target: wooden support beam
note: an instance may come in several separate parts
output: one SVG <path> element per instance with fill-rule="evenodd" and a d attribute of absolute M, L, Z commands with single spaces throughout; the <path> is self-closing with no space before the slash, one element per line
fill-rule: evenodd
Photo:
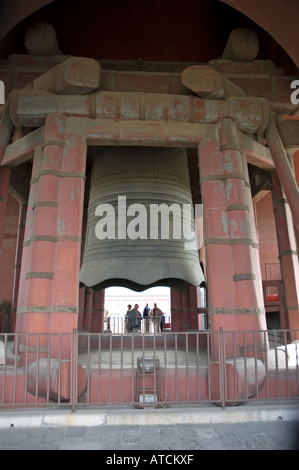
<path fill-rule="evenodd" d="M 29 134 L 23 137 L 7 146 L 2 162 L 2 166 L 10 168 L 17 166 L 27 161 L 32 159 L 35 148 L 43 144 L 44 136 L 44 127 L 35 130 Z"/>
<path fill-rule="evenodd" d="M 58 113 L 68 116 L 122 120 L 168 121 L 213 124 L 226 117 L 233 119 L 238 129 L 244 132 L 253 133 L 259 133 L 263 132 L 268 122 L 268 107 L 263 99 L 255 98 L 232 98 L 227 101 L 215 100 L 205 100 L 192 96 L 151 93 L 127 92 L 104 92 L 98 91 L 90 95 L 77 96 L 55 95 L 44 91 L 30 90 L 14 90 L 12 94 L 11 115 L 16 126 L 33 127 L 44 125 L 46 119 L 49 114 Z"/>
<path fill-rule="evenodd" d="M 0 162 L 1 164 L 7 146 L 9 143 L 14 127 L 14 125 L 10 115 L 10 97 L 9 97 L 7 102 L 4 106 L 0 122 Z"/>
<path fill-rule="evenodd" d="M 298 234 L 299 232 L 299 190 L 296 181 L 295 176 L 285 151 L 285 149 L 276 126 L 273 116 L 270 113 L 269 123 L 266 130 L 265 135 L 269 149 L 270 149 L 271 153 L 281 185 L 285 193 L 294 221 Z"/>
<path fill-rule="evenodd" d="M 160 62 L 157 70 L 157 63 L 153 62 L 143 61 L 144 70 L 138 70 L 136 61 L 110 61 L 100 60 L 100 91 L 107 91 L 163 93 L 185 95 L 192 95 L 192 90 L 184 86 L 181 81 L 181 72 L 194 64 L 188 63 L 166 63 Z M 299 77 L 293 76 L 283 76 L 280 68 L 277 68 L 271 61 L 255 60 L 242 62 L 236 61 L 217 59 L 208 62 L 209 67 L 217 72 L 240 88 L 245 90 L 249 96 L 265 98 L 273 109 L 279 114 L 290 114 L 296 107 L 290 100 L 290 87 L 292 82 Z M 58 55 L 51 57 L 25 57 L 21 55 L 14 54 L 10 59 L 1 61 L 1 77 L 5 84 L 6 91 L 10 93 L 13 87 L 23 89 L 28 85 L 28 81 L 36 78 L 70 58 L 69 56 Z"/>
<path fill-rule="evenodd" d="M 37 90 L 43 90 L 51 92 L 55 94 L 63 94 L 67 95 L 76 94 L 88 94 L 99 88 L 100 84 L 100 65 L 95 59 L 76 57 L 71 57 L 34 80 L 26 88 Z"/>
<path fill-rule="evenodd" d="M 65 131 L 66 135 L 77 134 L 84 135 L 88 145 L 130 145 L 175 146 L 182 147 L 197 148 L 199 142 L 204 138 L 217 139 L 215 124 L 181 122 L 171 121 L 153 121 L 133 120 L 121 121 L 109 119 L 95 119 L 75 117 L 70 117 L 65 119 L 66 127 Z M 35 148 L 43 144 L 44 140 L 44 127 L 36 130 L 8 146 L 1 165 L 11 168 L 31 159 Z M 273 169 L 274 165 L 269 150 L 265 147 L 239 131 L 239 136 L 242 148 L 246 155 L 248 162 L 258 167 L 265 169 Z"/>
<path fill-rule="evenodd" d="M 195 93 L 202 98 L 213 99 L 224 99 L 234 97 L 245 97 L 249 95 L 241 88 L 230 81 L 207 65 L 197 65 L 189 67 L 182 72 L 182 81 L 183 85 L 190 89 Z"/>
<path fill-rule="evenodd" d="M 116 145 L 165 146 L 188 147 L 196 147 L 201 139 L 207 136 L 216 138 L 215 129 L 215 125 L 194 123 L 155 121 L 143 121 L 139 120 L 129 121 L 100 120 L 82 119 L 80 124 L 81 132 L 83 128 L 87 141 L 88 145 Z M 75 122 L 72 118 L 66 119 L 67 133 L 73 133 L 78 126 L 79 118 Z"/>
<path fill-rule="evenodd" d="M 248 163 L 265 170 L 271 170 L 275 168 L 275 166 L 270 152 L 268 148 L 254 140 L 246 134 L 239 132 L 239 137 L 242 148 L 246 153 L 247 161 Z"/>

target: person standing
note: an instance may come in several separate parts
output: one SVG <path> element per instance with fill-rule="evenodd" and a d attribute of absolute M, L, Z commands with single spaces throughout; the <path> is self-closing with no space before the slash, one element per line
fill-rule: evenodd
<path fill-rule="evenodd" d="M 161 333 L 162 333 L 165 326 L 165 316 L 162 312 L 162 316 L 160 321 L 160 325 Z"/>
<path fill-rule="evenodd" d="M 125 317 L 125 332 L 129 332 L 129 313 L 132 307 L 130 304 L 128 305 L 127 306 L 127 311 Z"/>
<path fill-rule="evenodd" d="M 149 327 L 150 317 L 149 315 L 150 309 L 147 302 L 146 305 L 144 308 L 143 313 L 144 327 L 144 331 L 145 333 L 149 333 Z"/>
<path fill-rule="evenodd" d="M 129 315 L 129 332 L 133 332 L 133 329 L 135 329 L 139 331 L 140 333 L 141 329 L 141 322 L 142 316 L 138 309 L 140 305 L 136 304 L 135 304 L 134 309 L 130 310 Z"/>
<path fill-rule="evenodd" d="M 157 333 L 159 332 L 160 326 L 160 322 L 163 315 L 162 311 L 158 308 L 156 303 L 154 303 L 154 306 L 150 313 L 151 318 L 152 316 L 154 327 L 154 332 Z"/>

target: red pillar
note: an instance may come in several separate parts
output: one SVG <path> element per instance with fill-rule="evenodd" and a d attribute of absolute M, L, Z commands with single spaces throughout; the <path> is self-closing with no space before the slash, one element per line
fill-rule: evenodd
<path fill-rule="evenodd" d="M 193 286 L 189 286 L 189 296 L 190 302 L 189 306 L 190 310 L 190 329 L 194 330 L 198 330 L 198 322 L 197 303 L 197 287 Z"/>
<path fill-rule="evenodd" d="M 273 188 L 272 195 L 275 219 L 276 224 L 280 263 L 283 281 L 286 307 L 286 315 L 281 318 L 281 328 L 299 329 L 299 269 L 296 236 L 294 230 L 293 220 L 289 205 L 284 195 L 278 175 L 274 170 L 272 176 Z"/>
<path fill-rule="evenodd" d="M 198 325 L 197 302 L 197 287 L 193 286 L 189 286 L 182 294 L 183 309 L 182 316 L 183 327 L 182 331 L 198 330 Z"/>
<path fill-rule="evenodd" d="M 83 329 L 84 310 L 85 298 L 85 286 L 84 286 L 79 289 L 79 304 L 78 323 L 78 328 L 77 326 L 78 331 L 82 331 Z"/>
<path fill-rule="evenodd" d="M 93 311 L 93 289 L 86 287 L 85 290 L 84 308 L 83 317 L 83 331 L 90 332 L 91 332 L 92 315 Z"/>
<path fill-rule="evenodd" d="M 79 135 L 65 136 L 65 117 L 58 115 L 50 115 L 47 119 L 45 127 L 45 136 L 43 150 L 35 153 L 32 180 L 26 226 L 26 238 L 24 243 L 27 248 L 23 254 L 21 280 L 17 315 L 22 317 L 17 323 L 19 333 L 71 333 L 77 326 L 79 306 L 79 278 L 84 189 L 86 154 L 86 143 L 84 138 Z M 70 340 L 62 342 L 61 358 L 69 358 L 70 351 Z M 59 353 L 57 344 L 53 341 L 51 345 L 51 357 L 57 357 Z M 46 334 L 44 341 L 48 341 Z"/>
<path fill-rule="evenodd" d="M 34 153 L 32 172 L 30 185 L 30 189 L 27 208 L 25 225 L 21 267 L 20 272 L 19 287 L 17 299 L 16 324 L 15 329 L 15 333 L 21 333 L 23 328 L 23 321 L 26 304 L 25 295 L 26 297 L 26 276 L 30 260 L 31 248 L 31 238 L 33 235 L 33 227 L 34 205 L 36 198 L 36 193 L 38 185 L 38 181 L 40 162 L 42 154 L 42 148 L 37 147 Z"/>
<path fill-rule="evenodd" d="M 175 289 L 171 288 L 171 316 L 172 332 L 180 332 L 192 330 L 198 330 L 197 298 L 197 287 L 193 286 L 189 286 L 185 291 L 179 291 Z"/>
<path fill-rule="evenodd" d="M 205 139 L 199 144 L 199 162 L 202 198 L 204 207 L 204 223 L 207 273 L 209 314 L 211 330 L 218 330 L 221 326 L 225 330 L 234 331 L 266 329 L 266 325 L 256 229 L 255 225 L 246 157 L 242 152 L 240 148 L 237 129 L 233 121 L 229 119 L 223 119 L 218 126 L 218 136 L 211 140 Z M 237 335 L 237 354 L 242 355 L 244 350 L 243 335 Z M 253 347 L 248 336 L 245 343 L 248 354 Z M 263 347 L 263 335 L 257 339 L 257 347 Z M 226 354 L 232 354 L 231 344 Z"/>
<path fill-rule="evenodd" d="M 190 312 L 190 303 L 189 288 L 182 292 L 182 303 L 183 307 L 182 316 L 182 320 L 183 326 L 182 331 L 189 331 L 191 327 Z"/>
<path fill-rule="evenodd" d="M 175 332 L 179 332 L 183 331 L 183 305 L 182 292 L 177 290 L 173 288 L 171 288 L 171 293 L 170 297 L 171 305 L 171 321 L 172 331 Z"/>
<path fill-rule="evenodd" d="M 20 203 L 19 214 L 19 218 L 17 239 L 17 243 L 15 260 L 14 281 L 13 290 L 12 309 L 11 332 L 15 333 L 16 321 L 16 315 L 18 300 L 18 295 L 19 289 L 21 268 L 23 247 L 25 228 L 27 208 L 27 204 Z"/>
<path fill-rule="evenodd" d="M 102 333 L 104 328 L 104 316 L 105 294 L 105 290 L 102 290 L 98 291 L 94 291 L 93 296 L 93 309 L 91 327 L 91 332 L 94 333 Z"/>

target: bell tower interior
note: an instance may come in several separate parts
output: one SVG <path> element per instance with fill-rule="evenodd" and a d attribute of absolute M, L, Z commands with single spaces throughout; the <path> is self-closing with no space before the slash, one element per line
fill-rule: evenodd
<path fill-rule="evenodd" d="M 262 150 L 267 123 L 268 111 L 259 98 L 265 99 L 275 116 L 296 115 L 296 107 L 290 103 L 290 83 L 297 75 L 299 61 L 284 32 L 273 20 L 279 13 L 279 5 L 270 7 L 268 0 L 263 7 L 268 14 L 263 14 L 244 2 L 212 0 L 172 0 L 171 5 L 160 0 L 145 3 L 137 0 L 85 1 L 76 0 L 24 2 L 16 1 L 1 3 L 0 68 L 7 96 L 14 90 L 11 109 L 15 131 L 4 145 L 20 140 L 20 145 L 33 139 L 31 150 L 22 150 L 23 154 L 12 162 L 3 161 L 1 166 L 9 166 L 9 210 L 16 226 L 19 215 L 17 205 L 26 206 L 32 189 L 33 153 L 48 115 L 60 115 L 61 126 L 70 126 L 74 136 L 84 120 L 84 137 L 76 135 L 76 142 L 68 143 L 72 151 L 84 155 L 84 184 L 77 190 L 83 192 L 83 211 L 75 216 L 87 224 L 92 175 L 96 149 L 113 150 L 135 148 L 185 149 L 191 202 L 193 207 L 204 204 L 210 233 L 199 256 L 200 273 L 194 281 L 183 275 L 188 285 L 200 285 L 209 274 L 213 281 L 209 294 L 216 310 L 221 309 L 217 299 L 226 284 L 225 275 L 217 271 L 217 251 L 224 238 L 227 245 L 221 251 L 230 262 L 236 236 L 250 249 L 241 248 L 243 259 L 250 259 L 245 269 L 235 260 L 229 275 L 236 290 L 234 299 L 223 293 L 229 304 L 223 308 L 243 308 L 238 291 L 246 283 L 253 285 L 256 279 L 269 280 L 270 265 L 280 272 L 276 232 L 272 201 L 273 187 L 271 162 Z M 83 86 L 77 83 L 70 87 L 57 81 L 64 88 L 59 90 L 48 83 L 53 78 L 40 78 L 70 58 L 89 59 L 89 77 L 100 65 L 100 82 L 95 85 L 90 80 Z M 15 325 L 14 311 L 26 308 L 22 303 L 17 308 L 18 288 L 14 271 L 5 269 L 13 264 L 15 245 L 11 243 L 13 231 L 8 223 L 3 242 L 7 257 L 1 265 L 0 279 L 4 279 L 1 296 L 9 322 Z M 217 164 L 222 165 L 221 185 L 229 173 L 239 198 L 233 202 L 210 200 L 211 191 L 217 191 L 213 171 L 220 168 L 206 165 L 211 154 L 217 155 Z M 51 281 L 54 275 L 49 266 L 32 270 L 27 265 L 28 284 Z M 37 200 L 34 207 L 34 214 L 53 212 L 59 205 L 58 201 Z M 132 285 L 139 290 L 167 279 L 168 283 L 183 276 L 161 273 L 160 277 Z M 49 142 L 57 144 L 56 153 L 60 152 L 67 134 L 57 136 L 51 133 L 49 118 Z M 205 130 L 214 127 L 220 146 L 215 150 Z M 262 308 L 261 289 L 251 294 L 255 308 Z M 294 168 L 299 168 L 294 142 L 286 143 L 293 156 Z M 73 234 L 72 242 L 86 242 L 85 234 Z M 285 16 L 291 17 L 291 2 L 285 2 L 283 9 Z M 239 170 L 229 172 L 228 158 L 233 159 Z M 105 127 L 91 128 L 98 118 Z M 34 279 L 41 271 L 48 281 Z M 260 260 L 254 256 L 258 238 Z M 7 158 L 13 158 L 14 147 L 10 147 Z M 225 183 L 224 197 L 229 193 L 229 183 Z M 203 76 L 206 83 L 200 82 L 201 89 L 195 88 Z M 241 158 L 246 148 L 246 166 Z M 102 288 L 108 285 L 108 279 L 102 279 Z M 33 237 L 55 235 L 33 233 Z M 192 67 L 197 67 L 198 78 L 194 76 Z M 296 37 L 297 33 L 290 22 L 289 27 Z M 239 133 L 246 135 L 236 144 Z M 223 260 L 222 271 L 230 265 Z M 116 283 L 117 276 L 113 275 L 109 282 Z M 297 305 L 296 299 L 291 299 L 289 305 Z M 146 121 L 160 123 L 154 127 Z M 283 252 L 294 252 L 289 246 Z M 139 157 L 147 164 L 150 159 Z M 242 233 L 237 233 L 239 221 Z M 294 273 L 291 285 L 297 280 Z M 137 197 L 133 204 L 141 204 Z M 282 327 L 288 323 L 281 319 Z M 240 112 L 246 114 L 239 120 Z M 253 232 L 246 228 L 255 226 Z M 255 271 L 258 264 L 261 273 Z"/>
<path fill-rule="evenodd" d="M 288 347 L 298 339 L 299 317 L 299 94 L 298 3 L 293 0 L 167 0 L 1 0 L 0 5 L 0 94 L 0 146 L 0 333 L 11 348 L 0 374 L 0 403 L 10 404 L 16 394 L 22 403 L 47 404 L 70 399 L 75 407 L 78 397 L 93 403 L 139 403 L 139 376 L 136 372 L 137 354 L 159 350 L 164 370 L 156 381 L 164 395 L 158 401 L 185 402 L 216 401 L 224 406 L 230 387 L 240 388 L 231 400 L 239 402 L 262 392 L 267 400 L 285 388 L 298 397 L 298 360 L 292 372 L 282 351 L 287 383 L 277 362 L 273 368 L 277 348 L 271 349 L 270 329 L 280 327 Z M 114 286 L 132 289 L 136 295 L 147 293 L 150 287 L 167 286 L 170 299 L 171 324 L 164 336 L 159 329 L 164 307 L 161 300 L 153 310 L 152 329 L 117 331 L 104 331 L 105 291 Z M 166 361 L 167 348 L 182 353 L 179 363 Z M 90 345 L 95 351 L 94 364 L 89 362 Z M 193 363 L 190 369 L 186 359 L 191 351 Z M 205 287 L 205 300 L 200 297 L 200 285 Z M 140 313 L 130 308 L 136 318 L 140 324 Z M 112 367 L 113 354 L 118 359 L 117 367 Z M 202 367 L 198 362 L 200 352 L 205 361 Z"/>

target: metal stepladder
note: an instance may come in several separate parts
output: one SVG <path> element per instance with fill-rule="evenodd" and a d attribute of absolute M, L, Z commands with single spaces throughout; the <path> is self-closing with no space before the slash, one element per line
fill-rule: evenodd
<path fill-rule="evenodd" d="M 157 406 L 160 398 L 160 371 L 159 358 L 152 356 L 141 356 L 137 358 L 136 386 L 136 394 L 137 408 L 142 408 L 146 406 Z"/>

